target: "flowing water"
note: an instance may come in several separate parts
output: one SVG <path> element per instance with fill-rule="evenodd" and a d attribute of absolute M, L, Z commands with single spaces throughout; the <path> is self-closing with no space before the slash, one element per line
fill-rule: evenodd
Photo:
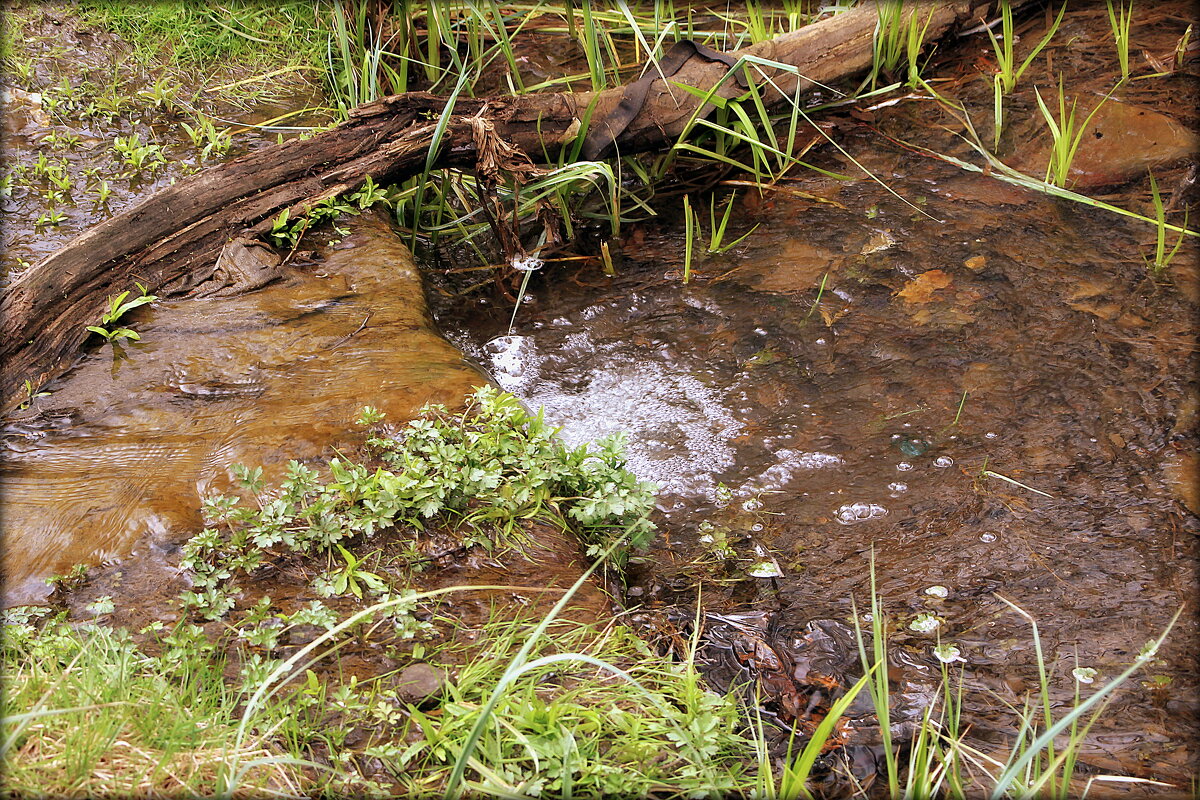
<path fill-rule="evenodd" d="M 703 603 L 706 612 L 746 613 L 798 662 L 842 673 L 855 666 L 850 600 L 869 608 L 872 552 L 880 595 L 896 625 L 893 679 L 914 712 L 937 685 L 936 636 L 905 627 L 927 611 L 942 620 L 937 635 L 963 654 L 975 725 L 1005 724 L 999 700 L 1015 703 L 1037 683 L 1030 625 L 1003 601 L 1015 602 L 1038 622 L 1057 703 L 1070 702 L 1076 665 L 1113 677 L 1195 597 L 1197 556 L 1194 304 L 1148 279 L 1131 226 L 1111 216 L 880 147 L 866 164 L 915 206 L 906 205 L 866 178 L 846 184 L 820 179 L 791 181 L 752 216 L 761 225 L 742 247 L 702 259 L 684 284 L 678 227 L 643 228 L 631 235 L 621 273 L 601 288 L 559 278 L 546 280 L 524 304 L 510 333 L 506 311 L 446 320 L 452 339 L 488 368 L 497 383 L 537 406 L 575 442 L 620 430 L 627 434 L 630 467 L 660 485 L 665 532 L 629 591 L 629 600 L 653 607 Z M 1137 769 L 1142 761 L 1177 778 L 1194 765 L 1196 623 L 1190 606 L 1142 684 L 1120 693 L 1088 753 L 1089 764 Z"/>
<path fill-rule="evenodd" d="M 180 544 L 201 527 L 199 503 L 208 493 L 229 489 L 229 464 L 263 465 L 267 478 L 278 481 L 288 460 L 324 461 L 332 448 L 354 442 L 355 416 L 370 403 L 397 420 L 409 419 L 425 402 L 455 404 L 485 379 L 429 327 L 418 275 L 407 249 L 383 221 L 365 216 L 350 224 L 356 231 L 317 265 L 244 297 L 160 301 L 139 320 L 140 342 L 91 352 L 51 394 L 7 420 L 0 486 L 5 502 L 5 579 L 9 602 L 30 602 L 49 590 L 41 579 L 66 572 L 75 564 L 127 558 L 144 569 L 152 561 L 166 575 Z"/>

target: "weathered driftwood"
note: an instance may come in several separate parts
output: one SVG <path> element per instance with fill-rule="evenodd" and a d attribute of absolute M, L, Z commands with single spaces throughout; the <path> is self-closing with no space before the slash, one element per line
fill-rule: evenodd
<path fill-rule="evenodd" d="M 156 290 L 192 285 L 210 275 L 223 244 L 247 229 L 262 232 L 285 207 L 294 217 L 322 199 L 359 187 L 368 175 L 384 184 L 422 172 L 446 100 L 422 92 L 384 98 L 355 109 L 345 123 L 312 137 L 271 146 L 188 177 L 84 233 L 19 276 L 0 301 L 0 411 L 7 412 L 23 399 L 25 379 L 38 387 L 67 368 L 87 336 L 84 326 L 95 323 L 108 295 L 130 288 L 135 280 Z M 773 84 L 756 71 L 725 79 L 736 57 L 751 55 L 796 67 L 803 76 L 800 91 L 819 83 L 831 83 L 865 71 L 870 65 L 878 9 L 870 3 L 792 33 L 732 54 L 720 54 L 699 47 L 676 49 L 633 84 L 595 93 L 565 93 L 457 100 L 435 160 L 437 166 L 473 167 L 487 173 L 522 170 L 553 159 L 576 138 L 584 118 L 590 119 L 583 155 L 628 154 L 669 147 L 697 112 L 699 98 L 671 84 L 682 83 L 734 98 L 752 78 L 775 106 L 797 90 L 793 73 L 766 69 Z M 954 25 L 977 19 L 988 4 L 983 0 L 928 0 L 914 6 L 922 21 L 930 17 L 925 39 L 938 38 Z"/>

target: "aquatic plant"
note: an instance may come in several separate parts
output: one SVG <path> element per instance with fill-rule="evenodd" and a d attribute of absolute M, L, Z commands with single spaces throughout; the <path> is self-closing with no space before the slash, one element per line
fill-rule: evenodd
<path fill-rule="evenodd" d="M 122 162 L 130 166 L 126 173 L 127 177 L 136 175 L 145 170 L 153 173 L 167 164 L 160 145 L 154 144 L 143 144 L 138 133 L 134 132 L 127 136 L 119 136 L 115 137 L 112 148 L 119 156 Z"/>
<path fill-rule="evenodd" d="M 876 88 L 879 74 L 894 74 L 903 61 L 906 66 L 906 79 L 909 86 L 915 89 L 923 83 L 920 76 L 921 67 L 918 62 L 924 42 L 925 33 L 932 21 L 933 13 L 931 8 L 922 26 L 919 10 L 912 6 L 906 7 L 902 0 L 886 0 L 878 4 L 878 21 L 874 33 L 872 67 L 863 84 Z"/>
<path fill-rule="evenodd" d="M 1001 16 L 1001 36 L 999 40 L 989 27 L 987 31 L 997 62 L 997 72 L 994 77 L 994 125 L 993 148 L 997 148 L 1004 126 L 1004 97 L 1014 91 L 1023 74 L 1054 36 L 1061 24 L 1067 5 L 1064 0 L 1057 15 L 1038 42 L 1018 67 L 1015 57 L 1015 37 L 1011 4 L 1008 0 L 1003 0 L 999 5 Z"/>
<path fill-rule="evenodd" d="M 1082 123 L 1077 125 L 1076 112 L 1077 100 L 1072 100 L 1069 110 L 1066 105 L 1062 76 L 1060 72 L 1058 86 L 1058 115 L 1051 112 L 1042 97 L 1039 89 L 1035 86 L 1035 96 L 1040 110 L 1051 135 L 1051 143 L 1045 181 L 1064 188 L 1069 180 L 1070 168 L 1091 120 L 1111 95 L 1107 95 L 1095 106 Z"/>
<path fill-rule="evenodd" d="M 1121 71 L 1121 82 L 1129 81 L 1130 73 L 1129 57 L 1130 35 L 1130 29 L 1132 18 L 1133 1 L 1117 0 L 1117 4 L 1114 8 L 1113 0 L 1106 0 L 1107 13 L 1114 39 Z"/>
<path fill-rule="evenodd" d="M 231 469 L 237 482 L 254 497 L 251 503 L 232 495 L 212 495 L 204 501 L 205 518 L 211 526 L 185 544 L 183 567 L 188 570 L 194 587 L 183 595 L 185 604 L 214 619 L 229 611 L 237 574 L 252 572 L 272 547 L 302 553 L 340 551 L 346 543 L 368 541 L 384 530 L 399 528 L 419 532 L 436 518 L 452 528 L 463 547 L 506 548 L 520 546 L 520 522 L 534 517 L 577 528 L 591 557 L 609 551 L 614 541 L 622 543 L 610 557 L 619 568 L 632 550 L 646 546 L 655 528 L 646 518 L 653 503 L 654 486 L 640 481 L 625 468 L 620 438 L 608 438 L 590 447 L 567 448 L 540 415 L 529 414 L 514 397 L 485 386 L 475 392 L 464 411 L 454 416 L 441 406 L 428 406 L 397 435 L 374 435 L 367 441 L 381 466 L 372 467 L 341 458 L 328 461 L 329 481 L 321 481 L 313 469 L 294 461 L 288 465 L 287 476 L 278 489 L 266 494 L 261 469 L 237 465 Z M 324 583 L 343 594 L 354 576 L 362 576 L 358 556 L 352 562 L 343 555 L 347 567 Z M 410 564 L 423 561 L 410 542 Z M 393 569 L 403 568 L 403 560 L 393 563 Z"/>
<path fill-rule="evenodd" d="M 87 326 L 86 330 L 102 336 L 109 342 L 124 339 L 138 340 L 141 336 L 135 331 L 127 327 L 109 328 L 128 312 L 138 307 L 152 303 L 158 299 L 157 295 L 150 294 L 145 286 L 140 283 L 135 283 L 140 292 L 139 296 L 127 301 L 130 291 L 126 291 L 107 297 L 108 309 L 102 313 L 99 326 Z"/>
<path fill-rule="evenodd" d="M 196 119 L 195 127 L 185 122 L 181 122 L 180 126 L 185 132 L 195 147 L 200 150 L 200 160 L 206 160 L 211 156 L 223 156 L 229 149 L 232 143 L 232 137 L 228 130 L 218 130 L 209 117 L 203 116 Z"/>
<path fill-rule="evenodd" d="M 1166 250 L 1166 235 L 1168 227 L 1166 221 L 1166 213 L 1160 192 L 1154 175 L 1150 171 L 1149 178 L 1151 189 L 1151 198 L 1155 214 L 1155 224 L 1156 237 L 1153 261 L 1143 254 L 1143 259 L 1146 263 L 1148 270 L 1155 275 L 1159 275 L 1166 270 L 1174 259 L 1184 241 L 1184 232 L 1180 232 L 1177 241 L 1169 253 Z M 1186 208 L 1182 227 L 1186 230 L 1188 219 L 1188 211 Z"/>

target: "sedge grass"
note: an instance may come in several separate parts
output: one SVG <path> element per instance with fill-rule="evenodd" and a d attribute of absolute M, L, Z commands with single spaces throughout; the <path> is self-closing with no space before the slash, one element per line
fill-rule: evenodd
<path fill-rule="evenodd" d="M 1021 63 L 1017 64 L 1015 54 L 1015 34 L 1010 0 L 1003 0 L 1000 4 L 1001 20 L 1001 36 L 999 40 L 989 27 L 987 31 L 997 62 L 997 71 L 994 77 L 994 123 L 993 148 L 998 148 L 1001 135 L 1004 128 L 1004 97 L 1012 93 L 1023 75 L 1037 56 L 1049 43 L 1060 27 L 1067 4 L 1064 0 L 1057 15 L 1042 37 Z"/>
<path fill-rule="evenodd" d="M 907 8 L 901 0 L 885 0 L 877 5 L 878 17 L 873 39 L 872 67 L 862 86 L 870 85 L 873 89 L 877 88 L 878 79 L 881 74 L 894 74 L 903 63 L 906 67 L 907 82 L 910 87 L 916 88 L 922 84 L 919 61 L 927 30 L 932 21 L 933 13 L 931 8 L 922 26 L 919 11 L 911 7 Z"/>
<path fill-rule="evenodd" d="M 1183 243 L 1185 235 L 1181 232 L 1173 248 L 1167 253 L 1166 248 L 1166 235 L 1168 228 L 1165 209 L 1159 189 L 1154 175 L 1150 171 L 1149 178 L 1151 190 L 1151 198 L 1155 214 L 1155 224 L 1156 236 L 1153 260 L 1143 255 L 1144 260 L 1149 271 L 1156 276 L 1160 276 L 1171 264 Z M 1182 227 L 1186 229 L 1188 218 L 1188 211 L 1186 208 Z"/>
<path fill-rule="evenodd" d="M 1130 29 L 1132 21 L 1133 0 L 1118 0 L 1115 7 L 1112 0 L 1106 0 L 1107 13 L 1115 44 L 1119 63 L 1121 70 L 1121 83 L 1128 81 L 1130 76 L 1129 49 L 1130 45 Z"/>
<path fill-rule="evenodd" d="M 1105 96 L 1092 110 L 1081 124 L 1077 123 L 1076 111 L 1077 101 L 1073 99 L 1068 110 L 1063 85 L 1063 78 L 1060 72 L 1058 86 L 1057 116 L 1048 108 L 1039 89 L 1035 86 L 1035 95 L 1038 105 L 1051 136 L 1051 143 L 1045 181 L 1059 187 L 1066 187 L 1070 177 L 1070 169 L 1091 120 L 1109 98 L 1111 94 Z"/>

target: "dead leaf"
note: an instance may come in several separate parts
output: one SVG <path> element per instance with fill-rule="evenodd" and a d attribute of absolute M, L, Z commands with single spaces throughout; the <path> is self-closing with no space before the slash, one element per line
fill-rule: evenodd
<path fill-rule="evenodd" d="M 948 274 L 941 270 L 936 269 L 927 271 L 908 282 L 897 294 L 909 304 L 924 304 L 932 301 L 932 292 L 952 286 L 952 279 Z"/>

